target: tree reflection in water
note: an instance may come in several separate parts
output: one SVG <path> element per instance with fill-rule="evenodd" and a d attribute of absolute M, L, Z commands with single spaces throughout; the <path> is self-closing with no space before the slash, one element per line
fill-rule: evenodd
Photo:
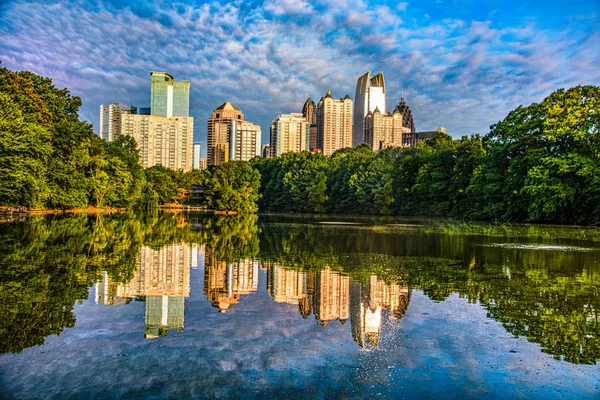
<path fill-rule="evenodd" d="M 198 252 L 205 254 L 204 293 L 208 301 L 221 312 L 231 310 L 243 297 L 255 294 L 259 284 L 259 269 L 266 269 L 266 289 L 274 302 L 297 305 L 299 317 L 313 317 L 322 326 L 350 321 L 351 336 L 360 347 L 377 348 L 386 323 L 397 324 L 405 316 L 413 290 L 421 290 L 432 300 L 443 301 L 453 293 L 487 308 L 488 316 L 501 322 L 507 331 L 539 344 L 542 351 L 572 363 L 595 364 L 600 358 L 600 324 L 598 319 L 600 234 L 592 230 L 565 227 L 464 224 L 445 221 L 411 221 L 391 225 L 389 221 L 356 219 L 358 225 L 321 224 L 319 217 L 243 216 L 185 216 L 178 214 L 155 214 L 79 215 L 40 217 L 0 224 L 0 305 L 4 321 L 0 329 L 0 353 L 19 352 L 28 347 L 44 344 L 44 338 L 75 326 L 74 304 L 88 298 L 90 286 L 95 285 L 95 302 L 118 306 L 141 300 L 146 302 L 146 339 L 164 336 L 171 329 L 184 330 L 185 299 L 190 293 L 190 269 L 196 265 Z"/>

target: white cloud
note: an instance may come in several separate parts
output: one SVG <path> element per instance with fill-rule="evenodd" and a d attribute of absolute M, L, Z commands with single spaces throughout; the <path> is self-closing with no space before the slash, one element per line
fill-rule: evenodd
<path fill-rule="evenodd" d="M 214 108 L 228 100 L 237 102 L 249 120 L 262 125 L 265 141 L 271 120 L 282 112 L 299 111 L 306 97 L 318 98 L 330 87 L 334 96 L 353 95 L 357 77 L 367 70 L 384 70 L 388 87 L 388 105 L 397 104 L 403 89 L 415 116 L 418 129 L 429 130 L 443 122 L 452 134 L 486 133 L 489 125 L 502 118 L 517 105 L 538 101 L 557 87 L 600 82 L 600 56 L 597 50 L 600 36 L 597 32 L 584 37 L 569 31 L 541 31 L 532 26 L 499 28 L 489 21 L 466 21 L 455 19 L 427 22 L 423 25 L 405 25 L 395 11 L 385 6 L 369 6 L 362 1 L 312 2 L 288 0 L 266 2 L 263 7 L 242 6 L 241 2 L 222 5 L 216 3 L 194 8 L 188 5 L 140 11 L 132 5 L 116 11 L 106 6 L 90 8 L 76 1 L 72 5 L 15 3 L 6 7 L 0 18 L 0 57 L 7 68 L 28 69 L 53 78 L 58 87 L 67 87 L 84 101 L 81 116 L 97 125 L 99 103 L 121 101 L 144 107 L 149 103 L 149 70 L 168 70 L 178 79 L 190 79 L 192 83 L 191 106 L 199 139 L 206 136 L 206 120 Z"/>

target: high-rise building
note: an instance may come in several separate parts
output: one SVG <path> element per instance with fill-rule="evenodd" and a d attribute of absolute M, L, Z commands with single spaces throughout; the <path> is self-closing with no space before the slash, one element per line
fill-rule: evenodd
<path fill-rule="evenodd" d="M 193 146 L 193 154 L 192 158 L 193 160 L 192 164 L 192 168 L 198 170 L 202 168 L 200 168 L 201 150 L 201 144 L 199 143 L 194 143 Z"/>
<path fill-rule="evenodd" d="M 306 290 L 306 273 L 297 269 L 290 269 L 281 267 L 274 264 L 268 264 L 267 268 L 267 289 L 273 300 L 276 302 L 292 304 L 300 304 L 303 298 L 307 295 Z"/>
<path fill-rule="evenodd" d="M 204 170 L 207 169 L 208 165 L 207 164 L 207 158 L 200 158 L 200 170 Z"/>
<path fill-rule="evenodd" d="M 111 104 L 104 104 L 100 105 L 100 137 L 109 142 L 117 139 L 121 135 L 122 119 L 122 114 L 136 114 L 137 108 L 130 105 L 121 103 L 113 103 Z"/>
<path fill-rule="evenodd" d="M 316 105 L 314 101 L 309 97 L 306 101 L 303 107 L 302 114 L 303 116 L 309 124 L 316 124 L 317 122 L 316 109 Z"/>
<path fill-rule="evenodd" d="M 261 127 L 250 122 L 244 121 L 232 120 L 230 125 L 229 146 L 229 161 L 248 161 L 255 157 L 261 155 Z"/>
<path fill-rule="evenodd" d="M 374 112 L 369 111 L 365 119 L 364 129 L 365 131 L 365 142 L 375 151 L 388 147 L 403 147 L 403 137 L 404 129 L 402 125 L 402 115 L 397 109 L 392 113 L 385 114 L 380 112 L 377 106 Z"/>
<path fill-rule="evenodd" d="M 263 144 L 261 147 L 261 156 L 264 158 L 270 158 L 270 144 Z"/>
<path fill-rule="evenodd" d="M 271 157 L 276 157 L 288 152 L 298 152 L 308 150 L 309 144 L 310 125 L 302 114 L 295 113 L 289 114 L 281 114 L 273 121 L 270 130 L 270 145 Z"/>
<path fill-rule="evenodd" d="M 317 123 L 318 127 L 317 140 L 317 147 L 321 149 L 322 153 L 328 156 L 337 150 L 351 146 L 352 136 L 352 109 L 353 103 L 347 93 L 344 98 L 337 100 L 333 98 L 329 90 L 326 95 L 319 102 L 317 106 Z"/>
<path fill-rule="evenodd" d="M 146 115 L 124 114 L 122 118 L 122 134 L 133 136 L 137 143 L 140 155 L 140 162 L 145 168 L 160 165 L 173 169 L 181 169 L 188 172 L 192 167 L 193 123 L 193 117 L 175 117 L 167 118 Z"/>
<path fill-rule="evenodd" d="M 371 72 L 369 71 L 359 77 L 357 82 L 356 91 L 354 102 L 354 123 L 352 143 L 354 147 L 365 141 L 364 136 L 364 126 L 365 118 L 369 111 L 374 112 L 376 108 L 383 112 L 386 110 L 386 92 L 383 71 L 371 77 Z"/>
<path fill-rule="evenodd" d="M 396 105 L 395 111 L 398 110 L 402 115 L 403 127 L 408 128 L 410 133 L 415 133 L 416 130 L 413 118 L 412 113 L 404 98 L 404 94 L 402 93 L 401 101 L 397 107 Z"/>
<path fill-rule="evenodd" d="M 318 147 L 317 141 L 318 135 L 318 125 L 316 124 L 312 124 L 310 125 L 309 136 L 309 149 L 311 152 L 320 151 Z"/>
<path fill-rule="evenodd" d="M 189 80 L 175 81 L 172 75 L 165 72 L 150 72 L 151 78 L 151 115 L 167 118 L 174 117 L 189 117 L 189 112 L 190 85 Z"/>
<path fill-rule="evenodd" d="M 251 158 L 260 154 L 260 133 L 257 138 L 256 131 L 260 132 L 260 127 L 244 120 L 244 114 L 234 105 L 230 102 L 226 102 L 213 111 L 212 117 L 208 119 L 208 130 L 207 159 L 208 165 L 218 165 L 223 163 L 229 161 L 232 153 L 237 157 L 233 159 L 244 159 L 253 153 Z M 235 128 L 236 134 L 232 137 L 232 121 L 236 121 Z M 235 144 L 235 148 L 231 147 Z"/>

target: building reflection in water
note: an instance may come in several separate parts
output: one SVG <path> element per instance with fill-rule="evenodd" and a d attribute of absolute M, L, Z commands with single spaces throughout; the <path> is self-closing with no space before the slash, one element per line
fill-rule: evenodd
<path fill-rule="evenodd" d="M 267 271 L 267 287 L 269 294 L 275 302 L 293 304 L 298 304 L 300 313 L 306 318 L 313 312 L 313 298 L 315 286 L 315 274 L 311 272 L 307 272 L 281 267 L 271 263 L 262 263 L 262 267 L 266 267 Z"/>
<path fill-rule="evenodd" d="M 290 269 L 270 263 L 265 263 L 267 270 L 267 286 L 269 294 L 275 302 L 294 304 L 298 304 L 300 312 L 305 318 L 314 312 L 315 317 L 323 327 L 330 321 L 338 320 L 343 325 L 348 318 L 350 312 L 352 337 L 361 348 L 372 347 L 378 347 L 384 315 L 383 310 L 389 310 L 389 319 L 399 321 L 406 311 L 410 300 L 411 291 L 410 287 L 393 283 L 386 283 L 373 274 L 368 281 L 363 283 L 351 281 L 349 277 L 327 268 L 317 272 Z"/>
<path fill-rule="evenodd" d="M 400 285 L 394 283 L 388 284 L 372 275 L 367 282 L 360 283 L 352 281 L 350 290 L 351 326 L 353 340 L 357 342 L 360 347 L 364 348 L 368 345 L 374 348 L 378 347 L 380 338 L 382 323 L 382 312 L 385 308 L 390 311 L 390 318 L 400 320 L 405 313 L 410 300 L 411 291 L 409 287 Z"/>
<path fill-rule="evenodd" d="M 225 312 L 239 301 L 240 295 L 246 295 L 257 291 L 258 287 L 258 278 L 259 262 L 254 260 L 249 259 L 241 260 L 237 262 L 229 263 L 217 260 L 213 250 L 207 247 L 205 253 L 204 292 L 208 299 L 214 307 L 219 308 L 219 312 Z"/>
<path fill-rule="evenodd" d="M 102 280 L 95 286 L 95 302 L 110 305 L 121 305 L 130 303 L 133 299 L 145 301 L 146 305 L 145 320 L 146 324 L 145 338 L 154 338 L 166 335 L 170 329 L 184 330 L 184 300 L 190 294 L 190 270 L 204 264 L 204 293 L 213 306 L 225 312 L 238 302 L 241 295 L 250 295 L 258 290 L 259 268 L 266 269 L 268 293 L 276 303 L 296 304 L 304 319 L 313 314 L 318 322 L 325 327 L 330 321 L 339 321 L 343 326 L 350 317 L 352 337 L 360 347 L 378 347 L 384 318 L 388 315 L 391 320 L 401 320 L 409 304 L 411 292 L 410 287 L 392 283 L 387 283 L 373 275 L 365 283 L 351 281 L 350 277 L 327 268 L 315 272 L 287 268 L 271 263 L 245 259 L 238 262 L 219 261 L 211 248 L 174 244 L 156 250 L 144 246 L 140 251 L 133 279 L 127 284 L 113 283 L 106 272 L 102 272 Z"/>
<path fill-rule="evenodd" d="M 114 282 L 104 272 L 101 281 L 96 284 L 95 302 L 110 305 L 128 304 L 133 299 L 145 301 L 146 305 L 145 320 L 145 338 L 154 338 L 166 335 L 170 329 L 183 330 L 184 326 L 184 298 L 189 296 L 190 290 L 190 267 L 194 263 L 192 255 L 194 254 L 197 262 L 198 253 L 197 246 L 191 247 L 185 244 L 175 244 L 162 247 L 159 251 L 148 247 L 142 247 L 136 263 L 136 269 L 130 282 L 126 284 L 118 284 Z"/>

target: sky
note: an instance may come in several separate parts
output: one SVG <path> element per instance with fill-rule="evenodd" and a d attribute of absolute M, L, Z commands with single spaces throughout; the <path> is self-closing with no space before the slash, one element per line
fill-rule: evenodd
<path fill-rule="evenodd" d="M 167 71 L 178 80 L 191 80 L 190 114 L 195 118 L 195 141 L 206 141 L 207 121 L 214 109 L 226 101 L 234 102 L 248 120 L 261 125 L 263 143 L 268 143 L 270 123 L 281 113 L 300 112 L 309 95 L 316 101 L 330 89 L 334 97 L 354 96 L 357 78 L 366 71 L 385 72 L 388 109 L 399 103 L 402 91 L 411 108 L 418 131 L 433 130 L 442 124 L 454 138 L 474 133 L 488 134 L 490 125 L 504 118 L 512 108 L 540 101 L 554 90 L 584 84 L 600 85 L 600 0 L 540 1 L 413 0 L 408 2 L 348 0 L 214 1 L 150 1 L 128 0 L 14 1 L 0 0 L 0 65 L 13 70 L 28 70 L 52 78 L 55 85 L 83 98 L 79 117 L 92 123 L 97 133 L 100 103 L 122 102 L 145 108 L 150 105 L 150 71 Z"/>

